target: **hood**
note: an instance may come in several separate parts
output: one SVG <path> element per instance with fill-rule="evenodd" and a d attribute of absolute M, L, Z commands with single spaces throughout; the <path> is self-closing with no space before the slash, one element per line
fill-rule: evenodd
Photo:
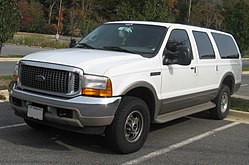
<path fill-rule="evenodd" d="M 114 67 L 133 62 L 139 61 L 144 59 L 142 56 L 135 54 L 126 53 L 114 51 L 96 50 L 89 49 L 73 48 L 70 48 L 66 49 L 59 49 L 39 52 L 33 53 L 24 57 L 23 60 L 26 60 L 42 62 L 59 64 L 76 67 L 83 69 L 84 73 L 94 74 L 99 75 L 104 75 L 104 74 L 109 68 Z"/>

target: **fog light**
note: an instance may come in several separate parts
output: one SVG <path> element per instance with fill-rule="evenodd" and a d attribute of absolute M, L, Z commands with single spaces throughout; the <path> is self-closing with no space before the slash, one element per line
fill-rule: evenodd
<path fill-rule="evenodd" d="M 53 108 L 49 106 L 47 108 L 47 112 L 52 113 L 53 112 Z"/>
<path fill-rule="evenodd" d="M 28 106 L 32 104 L 31 102 L 27 101 L 26 104 L 26 106 Z"/>

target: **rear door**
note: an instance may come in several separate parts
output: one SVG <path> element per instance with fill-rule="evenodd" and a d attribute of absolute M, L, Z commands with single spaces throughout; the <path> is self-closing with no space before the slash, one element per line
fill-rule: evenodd
<path fill-rule="evenodd" d="M 211 100 L 212 99 L 216 96 L 219 84 L 219 70 L 218 66 L 219 66 L 217 58 L 217 51 L 215 51 L 213 47 L 215 44 L 211 35 L 209 32 L 201 31 L 195 31 L 195 29 L 192 33 L 195 40 L 196 41 L 192 43 L 197 45 L 194 47 L 197 49 L 198 67 L 197 66 L 198 75 L 197 84 L 198 88 L 197 90 L 200 94 L 198 100 L 199 102 L 203 102 L 203 103 Z"/>

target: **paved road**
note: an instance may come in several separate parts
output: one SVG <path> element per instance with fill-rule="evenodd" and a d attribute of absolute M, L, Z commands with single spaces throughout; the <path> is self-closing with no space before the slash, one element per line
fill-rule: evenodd
<path fill-rule="evenodd" d="M 4 62 L 0 61 L 0 76 L 7 75 L 12 75 L 13 73 L 13 69 L 16 63 L 16 61 L 8 62 Z"/>
<path fill-rule="evenodd" d="M 243 66 L 249 66 L 249 60 L 243 60 Z"/>
<path fill-rule="evenodd" d="M 16 55 L 26 55 L 34 52 L 48 50 L 52 48 L 45 48 L 35 47 L 31 47 L 19 45 L 20 46 L 5 44 L 2 49 L 2 52 L 0 52 L 4 55 L 9 55 L 7 54 Z"/>
<path fill-rule="evenodd" d="M 53 129 L 42 131 L 36 131 L 23 124 L 23 120 L 15 116 L 7 103 L 0 103 L 0 145 L 1 149 L 0 160 L 0 164 L 60 164 L 123 164 L 163 164 L 224 164 L 228 165 L 241 164 L 248 164 L 249 160 L 249 135 L 248 133 L 249 125 L 227 121 L 210 120 L 204 113 L 159 125 L 152 125 L 147 141 L 142 149 L 135 153 L 127 155 L 120 155 L 110 150 L 106 144 L 103 136 L 90 136 Z"/>
<path fill-rule="evenodd" d="M 235 95 L 244 96 L 249 99 L 249 75 L 243 75 L 242 78 L 242 84 L 238 92 L 235 93 Z"/>

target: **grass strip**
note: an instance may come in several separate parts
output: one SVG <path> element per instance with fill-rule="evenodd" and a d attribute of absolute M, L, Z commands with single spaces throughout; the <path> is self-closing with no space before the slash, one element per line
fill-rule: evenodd
<path fill-rule="evenodd" d="M 40 34 L 34 33 L 25 33 L 19 32 L 15 34 L 13 38 L 8 41 L 8 43 L 18 44 L 20 45 L 37 46 L 43 47 L 58 48 L 67 48 L 69 45 L 69 41 L 63 40 L 58 40 L 57 42 L 53 36 L 53 35 Z"/>
<path fill-rule="evenodd" d="M 242 69 L 244 71 L 249 71 L 249 66 L 243 66 Z"/>
<path fill-rule="evenodd" d="M 0 57 L 1 58 L 21 58 L 25 56 L 21 55 L 15 55 L 13 54 L 7 55 L 3 54 L 5 55 L 1 54 Z"/>
<path fill-rule="evenodd" d="M 243 58 L 249 58 L 249 52 L 245 52 L 243 55 Z"/>
<path fill-rule="evenodd" d="M 0 80 L 10 80 L 11 82 L 12 78 L 12 75 L 8 75 L 6 76 L 0 76 Z"/>
<path fill-rule="evenodd" d="M 231 109 L 242 111 L 247 112 L 249 112 L 249 100 L 247 100 L 239 98 L 233 98 L 232 96 L 231 101 Z"/>
<path fill-rule="evenodd" d="M 10 75 L 6 75 L 8 76 L 0 76 L 0 90 L 4 90 L 9 88 L 8 87 L 10 83 L 12 80 L 12 76 Z"/>

